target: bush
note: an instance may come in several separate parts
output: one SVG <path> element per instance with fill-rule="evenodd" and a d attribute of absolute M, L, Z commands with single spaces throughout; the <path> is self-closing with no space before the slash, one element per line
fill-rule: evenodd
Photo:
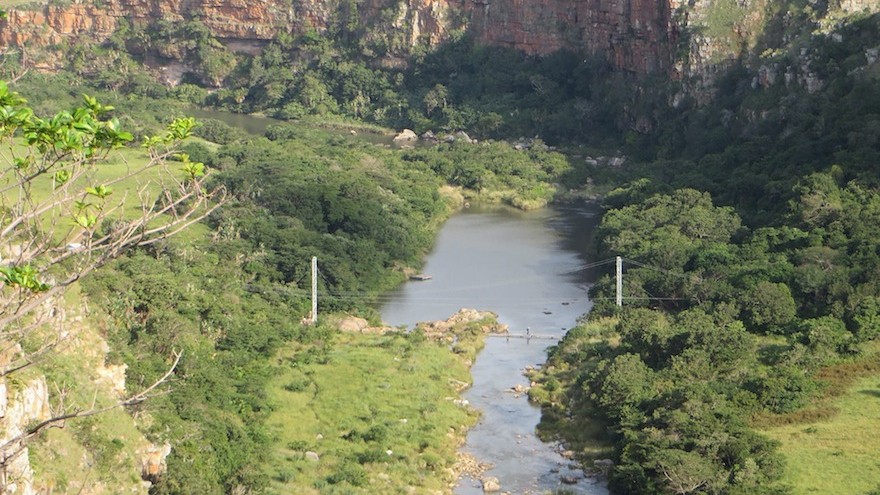
<path fill-rule="evenodd" d="M 360 465 L 350 461 L 342 462 L 342 465 L 336 468 L 332 474 L 326 478 L 326 481 L 331 484 L 349 483 L 354 486 L 364 486 L 368 480 L 368 476 L 366 470 Z"/>
<path fill-rule="evenodd" d="M 219 144 L 229 144 L 233 142 L 247 139 L 249 136 L 244 130 L 231 126 L 219 120 L 213 119 L 200 119 L 200 126 L 195 129 L 194 134 L 207 140 Z"/>
<path fill-rule="evenodd" d="M 760 403 L 767 411 L 779 414 L 793 411 L 805 405 L 817 389 L 816 383 L 801 369 L 795 366 L 788 365 L 784 366 L 777 366 L 771 369 L 769 376 L 747 383 L 746 386 L 757 395 Z"/>

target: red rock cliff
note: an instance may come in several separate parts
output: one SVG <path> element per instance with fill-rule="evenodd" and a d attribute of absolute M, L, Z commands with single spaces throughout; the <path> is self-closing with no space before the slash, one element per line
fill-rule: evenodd
<path fill-rule="evenodd" d="M 472 4 L 471 27 L 480 39 L 487 43 L 512 47 L 533 54 L 546 54 L 562 49 L 568 49 L 606 56 L 615 68 L 644 73 L 669 70 L 672 63 L 671 55 L 678 33 L 672 22 L 668 0 L 470 0 Z"/>
<path fill-rule="evenodd" d="M 672 64 L 672 45 L 676 39 L 676 30 L 671 20 L 669 0 L 362 0 L 356 3 L 360 21 L 371 26 L 388 25 L 382 29 L 394 32 L 410 47 L 420 43 L 437 44 L 446 39 L 451 30 L 467 26 L 482 43 L 506 46 L 532 54 L 547 54 L 563 48 L 606 56 L 616 68 L 642 73 L 668 70 Z M 280 32 L 301 33 L 308 29 L 326 30 L 338 17 L 340 9 L 353 3 L 336 0 L 102 0 L 100 7 L 87 0 L 75 0 L 73 4 L 26 10 L 10 10 L 8 18 L 0 22 L 0 46 L 51 46 L 73 36 L 87 36 L 98 41 L 106 39 L 123 18 L 136 23 L 162 18 L 167 19 L 199 18 L 218 38 L 248 40 L 269 40 Z"/>
<path fill-rule="evenodd" d="M 100 3 L 100 7 L 88 1 L 61 6 L 47 5 L 39 9 L 18 10 L 10 9 L 7 20 L 0 21 L 0 46 L 19 46 L 28 43 L 38 46 L 54 45 L 69 36 L 84 35 L 99 41 L 107 38 L 124 18 L 132 22 L 145 22 L 156 19 L 181 20 L 185 18 L 200 18 L 219 38 L 269 40 L 281 29 L 288 29 L 297 23 L 295 13 L 284 0 L 254 2 L 238 0 L 109 0 Z M 303 11 L 306 23 L 310 23 L 308 8 Z"/>

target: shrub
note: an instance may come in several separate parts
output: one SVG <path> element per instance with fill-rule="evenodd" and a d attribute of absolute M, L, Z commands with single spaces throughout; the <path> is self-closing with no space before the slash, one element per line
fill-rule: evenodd
<path fill-rule="evenodd" d="M 331 475 L 326 478 L 326 481 L 331 484 L 339 484 L 345 482 L 355 486 L 364 486 L 368 480 L 367 471 L 361 466 L 353 462 L 347 461 L 337 468 Z"/>

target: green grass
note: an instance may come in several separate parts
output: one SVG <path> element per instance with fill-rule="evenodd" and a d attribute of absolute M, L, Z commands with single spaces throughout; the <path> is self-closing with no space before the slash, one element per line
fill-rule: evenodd
<path fill-rule="evenodd" d="M 138 147 L 127 147 L 111 151 L 105 160 L 101 161 L 90 171 L 83 175 L 76 184 L 72 184 L 74 191 L 84 189 L 85 187 L 110 183 L 118 178 L 134 172 L 144 167 L 150 161 L 146 151 Z M 158 193 L 160 180 L 166 182 L 172 178 L 183 179 L 184 175 L 180 170 L 180 165 L 176 162 L 168 162 L 166 166 L 160 165 L 116 183 L 111 186 L 113 193 L 107 198 L 110 204 L 119 203 L 124 197 L 126 206 L 135 207 L 139 206 L 137 190 L 145 187 L 148 194 Z M 52 174 L 47 174 L 32 181 L 32 192 L 36 200 L 43 200 L 51 194 L 53 187 L 53 181 Z"/>
<path fill-rule="evenodd" d="M 163 188 L 176 189 L 175 181 L 185 180 L 185 174 L 181 169 L 181 163 L 174 161 L 168 161 L 111 184 L 114 180 L 139 171 L 149 163 L 150 159 L 146 151 L 139 147 L 125 147 L 110 152 L 107 157 L 93 167 L 70 186 L 73 199 L 81 199 L 97 205 L 101 202 L 96 198 L 84 195 L 85 188 L 100 185 L 109 185 L 112 191 L 105 201 L 105 211 L 114 210 L 108 214 L 107 219 L 116 219 L 133 220 L 142 214 L 142 204 L 146 201 L 154 201 Z M 43 225 L 48 229 L 56 222 L 54 227 L 56 239 L 68 235 L 71 228 L 77 229 L 74 222 L 71 201 L 61 209 L 50 210 L 43 217 Z M 31 183 L 31 194 L 34 202 L 38 203 L 47 200 L 53 192 L 53 177 L 51 173 L 36 178 Z M 209 228 L 201 224 L 194 224 L 179 234 L 182 243 L 203 238 L 209 234 Z M 17 190 L 10 190 L 5 193 L 6 198 L 0 198 L 0 204 L 16 202 Z M 8 148 L 0 150 L 0 167 L 12 162 Z M 163 222 L 158 218 L 150 224 L 156 227 Z M 24 152 L 24 147 L 16 147 L 15 151 L 20 154 Z M 207 142 L 193 137 L 191 141 Z"/>
<path fill-rule="evenodd" d="M 470 381 L 466 359 L 453 353 L 443 344 L 401 334 L 381 335 L 339 335 L 329 350 L 310 350 L 292 344 L 278 356 L 282 370 L 269 386 L 269 397 L 275 409 L 267 424 L 276 444 L 269 468 L 274 493 L 407 493 L 407 487 L 413 487 L 418 494 L 427 491 L 445 491 L 452 480 L 457 448 L 465 430 L 475 422 L 475 413 L 452 403 L 457 396 L 456 383 Z M 306 452 L 315 452 L 321 457 L 317 462 L 306 458 Z"/>
<path fill-rule="evenodd" d="M 619 345 L 619 337 L 616 333 L 617 318 L 604 318 L 574 327 L 553 351 L 545 366 L 528 374 L 534 384 L 529 391 L 529 400 L 542 407 L 542 417 L 537 429 L 539 437 L 545 441 L 563 440 L 567 449 L 574 451 L 580 461 L 590 466 L 592 460 L 613 456 L 614 446 L 610 443 L 607 426 L 596 419 L 597 413 L 582 394 L 582 388 L 578 380 L 583 371 L 595 366 L 595 352 L 591 350 L 593 346 L 605 342 L 612 346 Z"/>
<path fill-rule="evenodd" d="M 781 442 L 780 452 L 787 458 L 787 467 L 784 481 L 792 485 L 794 494 L 863 494 L 877 488 L 880 483 L 880 445 L 875 434 L 880 430 L 880 374 L 859 379 L 843 394 L 830 401 L 830 405 L 837 412 L 831 418 L 809 423 L 798 423 L 764 430 L 768 436 Z"/>

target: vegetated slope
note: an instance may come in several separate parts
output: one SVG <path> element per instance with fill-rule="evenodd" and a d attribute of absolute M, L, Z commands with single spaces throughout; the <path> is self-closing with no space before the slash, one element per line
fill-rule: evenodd
<path fill-rule="evenodd" d="M 877 16 L 834 19 L 796 2 L 749 36 L 741 58 L 720 56 L 715 70 L 675 83 L 659 79 L 637 81 L 609 70 L 604 62 L 563 54 L 537 59 L 475 45 L 465 38 L 417 61 L 409 71 L 377 69 L 349 42 L 312 36 L 274 41 L 258 57 L 242 57 L 224 89 L 210 94 L 190 83 L 169 90 L 155 84 L 123 52 L 124 32 L 107 45 L 71 52 L 73 69 L 106 87 L 240 109 L 266 109 L 284 118 L 337 115 L 430 128 L 469 128 L 488 135 L 542 134 L 557 139 L 581 139 L 616 147 L 632 157 L 624 170 L 593 169 L 594 180 L 631 181 L 604 199 L 608 211 L 599 233 L 601 256 L 620 254 L 648 266 L 628 268 L 627 294 L 644 307 L 621 311 L 618 322 L 573 332 L 550 362 L 570 375 L 547 377 L 548 387 L 568 395 L 550 397 L 559 417 L 600 419 L 609 429 L 618 466 L 611 472 L 611 487 L 623 492 L 646 493 L 687 492 L 752 493 L 783 491 L 780 458 L 772 442 L 754 431 L 754 417 L 798 411 L 823 387 L 816 374 L 830 365 L 865 358 L 866 345 L 877 337 L 877 186 L 875 169 L 878 149 Z M 349 170 L 342 140 L 321 151 L 333 159 L 293 160 L 295 173 L 285 174 L 288 156 L 312 156 L 306 147 L 280 143 L 234 144 L 204 159 L 227 172 L 228 183 L 244 201 L 218 221 L 219 230 L 249 255 L 239 259 L 228 252 L 215 265 L 243 262 L 253 281 L 239 289 L 245 295 L 279 283 L 282 288 L 258 293 L 259 298 L 276 297 L 300 305 L 305 265 L 294 261 L 327 250 L 335 267 L 327 280 L 342 289 L 329 302 L 343 308 L 355 297 L 392 281 L 385 270 L 409 258 L 393 248 L 428 242 L 422 229 L 409 239 L 400 227 L 426 217 L 435 201 L 383 175 L 386 168 L 427 180 L 429 169 L 465 186 L 479 187 L 518 173 L 500 167 L 491 174 L 411 151 L 407 167 L 371 155 Z M 218 447 L 216 459 L 234 458 L 214 486 L 259 486 L 267 481 L 241 459 Z M 736 29 L 748 16 L 725 16 L 723 10 L 706 29 Z M 400 218 L 378 228 L 374 221 L 385 199 Z M 210 36 L 195 28 L 196 47 L 213 43 Z M 226 345 L 227 332 L 219 332 L 205 346 Z M 610 297 L 610 281 L 600 282 L 595 293 Z M 404 194 L 417 205 L 400 207 L 393 197 Z M 599 303 L 593 318 L 616 312 Z M 169 273 L 185 270 L 186 251 Z M 117 61 L 131 71 L 108 70 Z M 551 164 L 529 168 L 529 172 L 556 168 Z M 165 490 L 181 489 L 168 479 Z M 170 251 L 152 255 L 162 262 Z M 137 342 L 146 332 L 126 336 Z M 322 338 L 306 332 L 301 339 Z M 245 434 L 259 440 L 259 430 Z M 382 189 L 372 187 L 373 174 Z"/>
<path fill-rule="evenodd" d="M 812 54 L 799 52 L 814 38 L 829 47 L 854 41 L 844 33 L 848 22 L 875 14 L 880 6 L 875 0 L 765 2 L 761 1 L 628 2 L 548 0 L 527 7 L 517 4 L 486 9 L 476 2 L 306 2 L 287 8 L 274 1 L 254 6 L 228 2 L 201 3 L 194 7 L 176 0 L 159 4 L 130 0 L 132 23 L 119 21 L 127 10 L 114 1 L 47 7 L 50 14 L 16 11 L 0 30 L 10 41 L 5 68 L 31 64 L 48 50 L 51 67 L 66 69 L 111 90 L 155 96 L 166 94 L 198 104 L 209 104 L 245 112 L 260 111 L 291 119 L 312 115 L 341 115 L 397 128 L 465 130 L 486 137 L 538 134 L 548 142 L 589 140 L 596 143 L 629 131 L 629 142 L 666 134 L 676 112 L 713 101 L 715 93 L 726 99 L 733 90 L 723 73 L 740 64 L 751 74 L 743 83 L 785 89 L 764 94 L 773 99 L 797 86 L 812 92 L 822 87 L 832 66 L 814 62 Z M 680 138 L 652 144 L 676 150 L 683 145 Z M 870 51 L 874 44 L 866 38 L 862 47 Z"/>
<path fill-rule="evenodd" d="M 401 336 L 380 339 L 389 350 L 368 350 L 377 343 L 356 338 L 339 338 L 335 326 L 304 326 L 299 322 L 308 312 L 311 256 L 319 257 L 320 314 L 340 310 L 376 318 L 370 304 L 375 295 L 401 281 L 408 267 L 415 267 L 431 244 L 435 230 L 450 211 L 452 200 L 440 194 L 444 175 L 460 167 L 477 177 L 486 193 L 498 186 L 501 200 L 515 201 L 519 193 L 545 201 L 555 188 L 548 182 L 568 167 L 560 155 L 548 151 L 520 152 L 506 145 L 464 145 L 422 150 L 391 150 L 305 125 L 270 126 L 267 138 L 241 135 L 214 121 L 200 130 L 201 135 L 227 144 L 195 143 L 185 147 L 192 159 L 204 160 L 235 199 L 212 217 L 206 238 L 160 245 L 122 258 L 86 283 L 93 302 L 108 313 L 108 335 L 116 359 L 128 364 L 130 383 L 147 383 L 163 371 L 171 351 L 185 352 L 168 395 L 143 403 L 141 412 L 152 419 L 146 426 L 149 438 L 172 444 L 167 473 L 154 481 L 153 493 L 225 493 L 237 490 L 262 490 L 299 483 L 304 489 L 343 490 L 364 484 L 363 473 L 382 470 L 369 465 L 384 461 L 387 437 L 351 437 L 329 451 L 337 437 L 316 448 L 323 458 L 317 470 L 307 463 L 276 462 L 273 451 L 289 449 L 293 431 L 279 436 L 266 423 L 297 422 L 300 410 L 281 410 L 291 391 L 269 396 L 272 377 L 307 370 L 318 384 L 351 369 L 345 359 L 334 357 L 367 353 L 366 359 L 389 359 L 411 348 L 414 367 L 433 366 L 447 358 L 450 368 L 463 365 L 446 347 Z M 466 424 L 466 415 L 446 399 L 451 392 L 445 387 L 421 387 L 423 411 L 442 411 L 439 430 L 428 420 L 410 418 L 420 431 L 392 450 L 418 453 L 421 460 L 394 468 L 392 484 L 409 483 L 440 488 L 448 481 L 455 441 L 446 429 Z M 351 394 L 345 407 L 375 411 L 377 416 L 342 419 L 351 428 L 389 427 L 400 422 L 395 411 L 374 405 L 372 397 Z M 490 164 L 509 163 L 522 171 L 522 177 L 492 177 Z M 339 401 L 321 391 L 315 399 L 318 408 L 323 401 Z M 456 165 L 442 159 L 447 151 L 462 159 Z M 413 479 L 413 469 L 424 469 L 425 480 Z M 324 435 L 341 435 L 336 424 Z M 356 450 L 344 446 L 357 441 Z M 276 359 L 283 346 L 286 354 Z"/>
<path fill-rule="evenodd" d="M 710 102 L 690 108 L 666 109 L 656 131 L 632 136 L 630 152 L 645 159 L 645 166 L 630 168 L 631 182 L 605 197 L 605 214 L 596 238 L 599 258 L 622 254 L 626 259 L 623 309 L 612 306 L 613 280 L 606 278 L 593 287 L 593 295 L 601 297 L 585 325 L 573 331 L 555 348 L 532 396 L 545 406 L 544 433 L 570 438 L 588 456 L 600 455 L 587 446 L 591 438 L 603 441 L 616 464 L 609 475 L 611 490 L 622 493 L 783 493 L 818 485 L 807 477 L 838 478 L 847 471 L 847 454 L 827 457 L 823 469 L 801 476 L 810 461 L 787 444 L 785 450 L 758 431 L 778 422 L 791 421 L 801 431 L 826 428 L 824 421 L 846 425 L 849 411 L 810 406 L 838 388 L 844 390 L 860 377 L 876 377 L 880 259 L 877 254 L 880 195 L 876 178 L 880 92 L 877 87 L 877 16 L 869 16 L 800 40 L 791 51 L 775 52 L 733 67 L 718 78 L 718 92 Z M 812 85 L 796 83 L 796 77 L 760 78 L 796 62 L 818 78 Z M 877 486 L 878 480 L 833 487 L 836 493 L 859 493 Z M 856 370 L 848 380 L 834 378 L 846 369 Z"/>

